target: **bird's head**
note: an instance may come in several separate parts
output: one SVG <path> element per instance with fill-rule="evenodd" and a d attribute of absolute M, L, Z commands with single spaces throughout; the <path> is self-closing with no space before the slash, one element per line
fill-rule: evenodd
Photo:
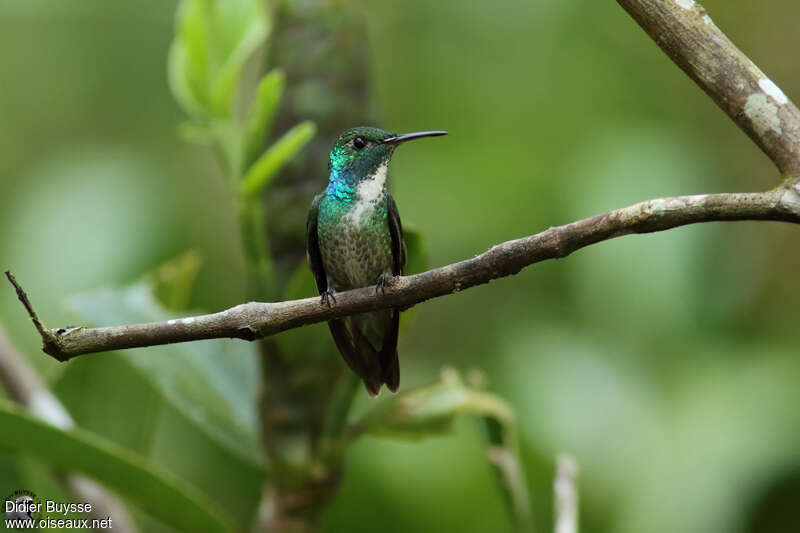
<path fill-rule="evenodd" d="M 445 131 L 428 131 L 403 134 L 396 134 L 372 127 L 356 127 L 345 131 L 337 140 L 330 154 L 329 169 L 331 181 L 341 181 L 352 184 L 356 184 L 375 175 L 380 167 L 388 164 L 396 146 L 407 141 L 425 137 L 445 135 Z"/>

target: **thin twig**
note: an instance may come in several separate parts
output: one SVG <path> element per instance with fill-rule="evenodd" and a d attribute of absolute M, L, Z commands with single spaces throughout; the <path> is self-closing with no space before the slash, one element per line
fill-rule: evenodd
<path fill-rule="evenodd" d="M 800 223 L 800 180 L 793 180 L 769 192 L 698 195 L 654 199 L 543 231 L 537 234 L 497 245 L 476 257 L 411 276 L 394 278 L 383 295 L 377 295 L 374 286 L 336 294 L 336 303 L 329 307 L 321 304 L 319 297 L 273 303 L 253 302 L 239 305 L 218 313 L 150 323 L 96 328 L 80 327 L 43 331 L 44 351 L 61 361 L 87 353 L 216 338 L 235 338 L 253 340 L 305 325 L 382 308 L 405 308 L 429 299 L 457 292 L 503 277 L 515 274 L 525 267 L 548 259 L 562 258 L 579 249 L 602 241 L 634 233 L 649 233 L 701 222 L 745 220 L 769 220 Z"/>
<path fill-rule="evenodd" d="M 487 456 L 490 462 L 497 470 L 504 484 L 504 488 L 508 494 L 516 523 L 517 529 L 520 533 L 530 533 L 534 531 L 531 504 L 524 467 L 520 462 L 519 452 L 517 443 L 513 442 L 505 446 L 488 446 L 487 451 Z"/>
<path fill-rule="evenodd" d="M 570 456 L 561 454 L 556 459 L 556 474 L 554 484 L 554 510 L 555 514 L 554 527 L 554 533 L 578 533 L 578 492 L 577 487 L 578 465 Z"/>
<path fill-rule="evenodd" d="M 36 329 L 39 333 L 43 340 L 45 348 L 49 346 L 57 346 L 57 341 L 54 334 L 43 325 L 33 307 L 27 295 L 10 271 L 6 269 L 5 274 L 9 281 L 15 289 L 18 299 L 21 301 Z"/>

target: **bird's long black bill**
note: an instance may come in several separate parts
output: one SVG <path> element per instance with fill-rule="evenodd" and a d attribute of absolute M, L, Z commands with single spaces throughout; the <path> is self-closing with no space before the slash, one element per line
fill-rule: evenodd
<path fill-rule="evenodd" d="M 447 135 L 447 131 L 427 131 L 417 132 L 395 135 L 384 139 L 383 143 L 397 145 L 412 140 L 426 137 L 430 137 Z"/>

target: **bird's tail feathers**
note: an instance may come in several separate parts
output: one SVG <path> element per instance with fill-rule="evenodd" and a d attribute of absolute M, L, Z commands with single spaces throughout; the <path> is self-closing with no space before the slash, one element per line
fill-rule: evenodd
<path fill-rule="evenodd" d="M 399 362 L 396 348 L 397 342 L 397 321 L 400 315 L 395 311 L 394 322 L 390 328 L 380 351 L 376 350 L 361 332 L 351 317 L 329 321 L 329 327 L 337 347 L 348 365 L 363 381 L 367 392 L 373 397 L 378 395 L 381 386 L 385 383 L 391 392 L 396 392 L 399 385 Z"/>

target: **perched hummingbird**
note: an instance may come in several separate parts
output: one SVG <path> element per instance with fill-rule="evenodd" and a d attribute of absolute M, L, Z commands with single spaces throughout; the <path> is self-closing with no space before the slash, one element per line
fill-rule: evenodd
<path fill-rule="evenodd" d="M 388 166 L 396 146 L 407 141 L 425 137 L 445 135 L 445 131 L 428 131 L 396 135 L 373 127 L 357 127 L 346 131 L 337 140 L 330 154 L 328 187 L 312 201 L 307 221 L 307 256 L 323 303 L 335 302 L 335 292 L 373 285 L 383 291 L 392 276 L 401 275 L 406 262 L 406 250 L 400 218 L 395 202 L 386 187 Z M 331 320 L 328 324 L 334 340 L 346 363 L 362 379 L 369 394 L 375 397 L 384 383 L 395 393 L 399 384 L 399 365 L 397 351 L 399 310 L 387 309 Z"/>

